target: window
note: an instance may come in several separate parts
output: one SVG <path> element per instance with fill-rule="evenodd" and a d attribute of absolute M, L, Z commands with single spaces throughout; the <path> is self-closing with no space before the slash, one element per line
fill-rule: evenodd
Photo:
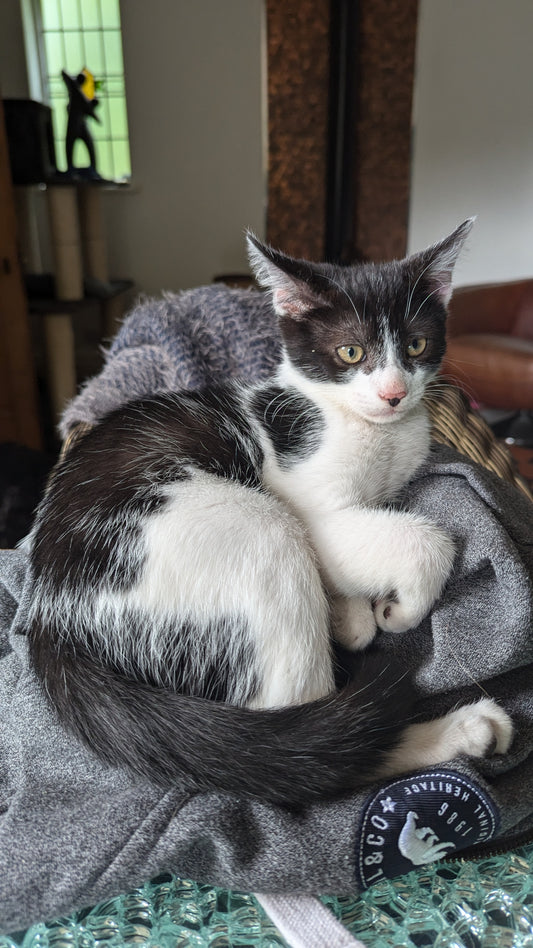
<path fill-rule="evenodd" d="M 124 77 L 119 0 L 33 0 L 32 19 L 40 65 L 43 99 L 52 106 L 57 166 L 62 170 L 66 170 L 65 141 L 68 94 L 61 73 L 62 69 L 75 76 L 85 67 L 95 76 L 99 103 L 96 113 L 101 123 L 89 119 L 88 124 L 95 143 L 97 169 L 103 177 L 118 180 L 129 177 L 131 173 Z M 84 143 L 77 141 L 74 150 L 74 164 L 82 167 L 89 162 Z"/>

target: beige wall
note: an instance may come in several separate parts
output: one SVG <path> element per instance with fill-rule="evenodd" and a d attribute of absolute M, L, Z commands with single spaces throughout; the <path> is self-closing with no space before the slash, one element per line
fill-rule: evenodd
<path fill-rule="evenodd" d="M 453 3 L 442 0 L 420 0 L 420 13 L 414 117 L 414 139 L 409 246 L 413 251 L 441 237 L 467 216 L 479 215 L 467 251 L 457 266 L 457 284 L 468 284 L 533 276 L 533 3 L 529 0 L 462 0 Z"/>
<path fill-rule="evenodd" d="M 242 231 L 247 225 L 264 234 L 266 187 L 262 58 L 263 0 L 121 0 L 124 55 L 132 158 L 133 193 L 107 196 L 111 270 L 118 275 L 131 275 L 148 292 L 185 287 L 208 282 L 218 273 L 247 270 Z"/>

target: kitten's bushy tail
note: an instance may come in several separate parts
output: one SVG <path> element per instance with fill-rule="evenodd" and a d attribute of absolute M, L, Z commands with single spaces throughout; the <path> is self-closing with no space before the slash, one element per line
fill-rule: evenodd
<path fill-rule="evenodd" d="M 408 681 L 383 665 L 383 658 L 360 658 L 357 679 L 339 692 L 309 704 L 273 710 L 253 711 L 202 699 L 182 696 L 170 690 L 135 681 L 106 665 L 100 664 L 82 647 L 62 643 L 51 669 L 49 647 L 40 649 L 41 635 L 32 635 L 33 663 L 63 724 L 109 764 L 121 766 L 166 788 L 189 777 L 193 785 L 202 790 L 217 790 L 253 796 L 272 803 L 294 805 L 339 795 L 376 779 L 389 750 L 398 744 L 409 715 L 410 690 Z"/>

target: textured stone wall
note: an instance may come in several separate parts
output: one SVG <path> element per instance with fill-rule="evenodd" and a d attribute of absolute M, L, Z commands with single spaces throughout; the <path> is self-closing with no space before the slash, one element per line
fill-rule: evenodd
<path fill-rule="evenodd" d="M 354 197 L 355 201 L 354 252 L 369 260 L 389 259 L 405 255 L 407 244 L 411 150 L 411 120 L 418 0 L 361 0 L 359 28 L 359 79 L 357 101 Z"/>
<path fill-rule="evenodd" d="M 328 123 L 330 0 L 266 0 L 268 45 L 269 187 L 267 234 L 269 241 L 293 254 L 318 259 L 324 256 Z M 353 222 L 352 259 L 378 260 L 401 256 L 406 252 L 411 150 L 411 117 L 418 0 L 359 0 L 356 80 L 353 123 L 354 159 L 352 172 Z"/>
<path fill-rule="evenodd" d="M 320 260 L 324 253 L 326 198 L 326 175 L 329 62 L 329 0 L 267 0 L 269 169 L 267 236 L 270 242 L 292 254 Z"/>

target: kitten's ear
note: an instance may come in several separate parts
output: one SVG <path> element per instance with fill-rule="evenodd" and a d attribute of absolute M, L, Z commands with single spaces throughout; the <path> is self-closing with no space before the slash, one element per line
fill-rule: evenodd
<path fill-rule="evenodd" d="M 327 286 L 326 277 L 319 273 L 315 265 L 306 261 L 293 258 L 263 243 L 251 232 L 247 232 L 247 240 L 248 252 L 251 268 L 259 285 L 271 290 L 274 309 L 277 314 L 291 317 L 296 320 L 303 320 L 313 310 L 326 304 L 325 293 Z"/>
<path fill-rule="evenodd" d="M 476 218 L 472 217 L 466 220 L 461 224 L 447 237 L 423 251 L 408 258 L 410 262 L 414 261 L 424 278 L 433 288 L 435 297 L 447 306 L 452 293 L 452 276 L 454 267 L 464 243 L 472 228 Z"/>

